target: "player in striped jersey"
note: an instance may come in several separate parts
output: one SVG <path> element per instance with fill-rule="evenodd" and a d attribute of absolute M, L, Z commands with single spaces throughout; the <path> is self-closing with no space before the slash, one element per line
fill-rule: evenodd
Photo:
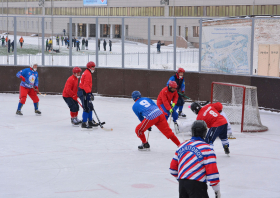
<path fill-rule="evenodd" d="M 132 93 L 132 97 L 135 102 L 132 108 L 134 112 L 137 116 L 141 122 L 136 128 L 135 131 L 137 135 L 141 140 L 142 141 L 142 145 L 138 146 L 138 150 L 144 151 L 145 150 L 149 150 L 150 146 L 146 139 L 144 132 L 147 130 L 151 131 L 151 127 L 154 125 L 165 135 L 167 139 L 171 139 L 178 147 L 180 145 L 180 141 L 178 139 L 172 131 L 168 124 L 164 115 L 162 112 L 154 102 L 150 98 L 142 97 L 141 98 L 141 94 L 139 91 L 135 91 Z"/>
<path fill-rule="evenodd" d="M 216 162 L 216 156 L 212 148 L 204 140 L 207 131 L 207 127 L 206 123 L 202 120 L 196 120 L 192 126 L 192 138 L 188 141 L 181 144 L 177 150 L 171 162 L 170 167 L 170 172 L 179 182 L 179 198 L 209 198 L 207 191 L 207 186 L 206 181 L 210 182 L 210 184 L 215 192 L 216 198 L 220 198 L 220 187 L 219 174 Z"/>

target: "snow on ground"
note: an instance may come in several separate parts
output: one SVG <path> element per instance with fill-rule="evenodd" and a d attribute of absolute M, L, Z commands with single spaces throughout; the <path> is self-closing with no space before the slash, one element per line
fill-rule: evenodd
<path fill-rule="evenodd" d="M 40 108 L 43 116 L 35 116 L 32 102 L 29 97 L 22 109 L 24 115 L 20 118 L 15 114 L 18 103 L 18 94 L 0 94 L 0 107 L 1 111 L 0 118 L 0 197 L 7 198 L 66 198 L 93 198 L 118 198 L 178 198 L 178 184 L 175 178 L 169 174 L 169 165 L 177 147 L 172 141 L 168 140 L 154 127 L 150 134 L 149 141 L 151 148 L 151 152 L 139 152 L 136 147 L 141 143 L 133 130 L 139 122 L 132 110 L 133 100 L 121 98 L 95 97 L 94 106 L 101 121 L 105 121 L 107 129 L 113 127 L 113 131 L 105 131 L 100 128 L 88 132 L 82 130 L 78 127 L 71 126 L 70 121 L 69 109 L 60 95 L 40 97 Z M 215 143 L 215 149 L 220 176 L 222 197 L 231 198 L 280 198 L 280 192 L 278 183 L 279 177 L 280 145 L 279 134 L 280 122 L 279 124 L 280 114 L 261 111 L 261 119 L 263 124 L 269 127 L 269 131 L 261 133 L 241 133 L 239 127 L 232 127 L 237 140 L 230 140 L 230 157 L 225 155 L 219 138 Z M 188 108 L 186 103 L 184 111 L 189 119 L 194 119 L 195 115 Z M 208 190 L 210 197 L 214 198 L 214 191 L 210 187 Z M 179 139 L 183 142 L 183 134 L 179 134 Z M 185 134 L 184 139 L 191 138 Z M 82 112 L 80 109 L 79 115 L 80 119 Z"/>
<path fill-rule="evenodd" d="M 34 62 L 41 64 L 41 43 L 42 45 L 41 37 L 37 37 L 23 36 L 24 40 L 23 48 L 21 48 L 19 43 L 17 40 L 17 51 L 18 57 L 17 62 L 21 65 L 29 65 Z M 146 44 L 128 41 L 125 41 L 125 67 L 130 68 L 147 68 L 148 58 L 148 47 Z M 106 39 L 107 43 L 107 51 L 104 51 L 103 46 L 103 41 L 101 38 L 101 42 L 99 54 L 99 65 L 103 67 L 121 67 L 122 63 L 122 58 L 121 54 L 122 50 L 122 43 L 120 39 L 112 39 L 113 42 L 112 47 L 112 52 L 109 51 L 109 39 Z M 173 46 L 161 46 L 161 53 L 157 53 L 156 45 L 151 46 L 150 60 L 152 69 L 173 69 Z M 191 49 L 177 48 L 176 59 L 177 67 L 182 67 L 189 71 L 198 71 L 198 56 L 199 54 L 198 49 Z M 55 36 L 53 39 L 54 49 L 59 49 L 61 53 L 50 53 L 45 51 L 45 65 L 60 66 L 69 66 L 69 51 L 65 45 L 61 47 L 61 39 L 59 45 L 56 45 Z M 96 61 L 95 51 L 96 47 L 95 39 L 91 39 L 89 42 L 89 50 L 82 50 L 81 43 L 80 46 L 81 51 L 77 51 L 73 46 L 72 53 L 72 66 L 84 66 L 89 60 Z M 0 64 L 7 64 L 7 47 L 0 47 Z M 9 55 L 9 64 L 14 64 L 14 59 L 12 51 Z M 13 35 L 8 35 L 11 42 L 15 39 Z M 18 41 L 21 36 L 17 36 Z M 50 38 L 45 37 L 45 40 Z"/>

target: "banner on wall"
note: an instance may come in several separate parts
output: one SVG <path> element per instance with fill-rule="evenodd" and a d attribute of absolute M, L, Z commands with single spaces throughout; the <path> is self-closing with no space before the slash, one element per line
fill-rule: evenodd
<path fill-rule="evenodd" d="M 83 5 L 86 6 L 107 6 L 107 0 L 83 0 Z"/>

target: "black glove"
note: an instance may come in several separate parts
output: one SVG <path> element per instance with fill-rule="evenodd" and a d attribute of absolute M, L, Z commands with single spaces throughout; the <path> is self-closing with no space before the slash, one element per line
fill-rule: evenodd
<path fill-rule="evenodd" d="M 86 97 L 88 101 L 90 101 L 94 100 L 94 97 L 92 93 L 87 93 L 87 96 Z M 93 98 L 93 99 L 92 100 L 92 98 Z"/>
<path fill-rule="evenodd" d="M 94 95 L 90 95 L 92 96 L 90 98 L 92 102 L 94 99 Z"/>
<path fill-rule="evenodd" d="M 147 129 L 149 130 L 147 131 L 152 131 L 152 127 L 151 127 Z"/>

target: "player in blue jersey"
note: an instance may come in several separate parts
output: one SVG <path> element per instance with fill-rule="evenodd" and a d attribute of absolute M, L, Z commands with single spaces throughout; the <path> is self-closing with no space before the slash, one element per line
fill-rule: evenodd
<path fill-rule="evenodd" d="M 185 103 L 182 95 L 180 94 L 184 94 L 185 90 L 185 83 L 183 75 L 184 75 L 185 70 L 183 68 L 179 68 L 177 71 L 177 73 L 168 80 L 167 85 L 167 87 L 170 81 L 174 81 L 176 82 L 178 86 L 177 87 L 178 97 L 179 95 L 178 100 L 174 108 L 173 109 L 174 112 L 178 110 L 176 109 L 179 109 L 178 113 L 179 117 L 181 117 L 185 118 L 187 116 L 182 112 L 184 103 Z"/>
<path fill-rule="evenodd" d="M 39 92 L 38 85 L 39 84 L 37 68 L 39 66 L 35 63 L 30 66 L 30 68 L 27 68 L 19 71 L 16 75 L 16 76 L 22 80 L 20 84 L 19 102 L 18 107 L 16 113 L 18 115 L 23 115 L 21 111 L 22 107 L 25 103 L 27 96 L 28 94 L 32 100 L 33 100 L 35 109 L 35 114 L 37 115 L 41 115 L 41 113 L 38 109 L 39 103 L 39 99 L 37 95 L 37 92 Z"/>
<path fill-rule="evenodd" d="M 151 131 L 151 127 L 154 125 L 168 138 L 166 139 L 170 139 L 178 146 L 180 145 L 180 141 L 178 139 L 172 131 L 168 124 L 166 119 L 163 113 L 162 112 L 154 102 L 154 101 L 149 98 L 143 97 L 141 97 L 141 93 L 139 91 L 135 91 L 132 93 L 132 97 L 135 102 L 132 108 L 134 112 L 137 116 L 141 122 L 136 128 L 135 131 L 137 136 L 141 139 L 142 143 L 142 145 L 138 146 L 138 150 L 144 151 L 145 150 L 149 150 L 150 146 L 146 139 L 144 132 L 147 130 Z"/>

